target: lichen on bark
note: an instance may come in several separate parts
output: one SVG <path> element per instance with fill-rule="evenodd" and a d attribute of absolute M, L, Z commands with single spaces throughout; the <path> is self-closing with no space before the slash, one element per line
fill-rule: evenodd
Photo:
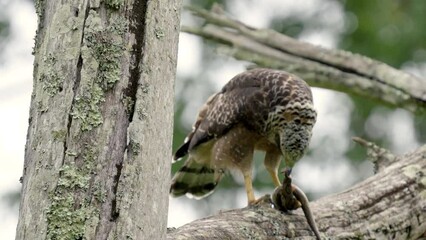
<path fill-rule="evenodd" d="M 148 235 L 164 239 L 167 209 L 167 193 L 160 178 L 169 173 L 166 149 L 171 149 L 167 141 L 171 139 L 173 82 L 175 70 L 180 9 L 179 1 L 135 1 L 125 2 L 121 0 L 67 2 L 48 0 L 36 0 L 39 21 L 34 52 L 34 81 L 22 184 L 22 194 L 16 239 L 141 239 Z M 128 149 L 130 127 L 138 101 L 136 94 L 139 86 L 148 83 L 157 91 L 146 94 L 145 115 L 156 119 L 137 124 L 137 137 Z M 165 33 L 161 40 L 145 35 L 154 33 L 155 27 L 160 27 Z M 144 68 L 154 69 L 149 72 L 141 72 Z M 161 91 L 161 99 L 156 98 Z M 145 139 L 152 139 L 146 144 Z"/>
<path fill-rule="evenodd" d="M 105 92 L 111 89 L 120 78 L 121 70 L 121 62 L 125 48 L 123 39 L 123 35 L 127 30 L 127 21 L 121 17 L 116 17 L 112 19 L 110 25 L 106 27 L 103 26 L 102 21 L 99 15 L 96 11 L 91 10 L 87 19 L 84 34 L 83 46 L 81 50 L 82 61 L 84 62 L 81 72 L 81 90 L 76 97 L 72 114 L 73 118 L 81 120 L 81 130 L 84 131 L 90 130 L 102 124 L 103 119 L 100 107 L 101 103 L 105 101 Z"/>
<path fill-rule="evenodd" d="M 47 236 L 48 239 L 82 239 L 85 234 L 87 224 L 97 220 L 99 212 L 91 202 L 92 198 L 81 198 L 78 193 L 82 194 L 89 189 L 91 174 L 94 169 L 94 162 L 97 154 L 92 146 L 86 144 L 86 146 L 82 153 L 83 165 L 79 166 L 74 162 L 63 165 L 59 171 L 59 178 L 55 189 L 49 196 L 51 204 L 47 210 L 46 215 L 48 223 Z M 92 219 L 92 221 L 88 221 L 88 219 Z"/>
<path fill-rule="evenodd" d="M 63 78 L 61 78 L 56 69 L 58 68 L 56 66 L 57 60 L 53 53 L 48 53 L 43 59 L 44 63 L 43 68 L 39 68 L 41 72 L 39 80 L 42 84 L 42 87 L 45 92 L 51 97 L 57 94 L 62 88 Z"/>
<path fill-rule="evenodd" d="M 123 0 L 106 0 L 104 1 L 109 8 L 117 10 L 124 4 Z"/>

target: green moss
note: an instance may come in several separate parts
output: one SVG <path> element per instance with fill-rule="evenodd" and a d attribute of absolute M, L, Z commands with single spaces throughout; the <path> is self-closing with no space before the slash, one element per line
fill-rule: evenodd
<path fill-rule="evenodd" d="M 95 21 L 96 26 L 89 27 L 85 33 L 85 38 L 87 46 L 90 50 L 96 60 L 99 64 L 98 72 L 98 76 L 95 81 L 98 84 L 105 90 L 109 89 L 120 79 L 121 69 L 121 59 L 125 50 L 125 47 L 123 41 L 122 36 L 127 30 L 128 23 L 123 17 L 118 17 L 111 19 L 109 26 L 104 29 L 99 29 Z M 97 14 L 92 12 L 91 12 L 93 14 Z"/>
<path fill-rule="evenodd" d="M 132 112 L 134 104 L 134 100 L 130 97 L 128 96 L 124 98 L 123 97 L 122 101 L 125 107 L 127 114 L 130 114 Z"/>
<path fill-rule="evenodd" d="M 425 175 L 421 175 L 423 176 L 421 177 L 419 182 L 422 186 L 426 188 L 426 176 Z"/>
<path fill-rule="evenodd" d="M 86 91 L 79 96 L 75 98 L 75 102 L 73 108 L 72 114 L 73 118 L 81 120 L 81 124 L 80 128 L 84 131 L 90 130 L 95 127 L 99 126 L 103 121 L 101 112 L 100 107 L 101 102 L 104 102 L 104 93 L 102 89 L 97 84 L 93 84 L 89 91 Z"/>
<path fill-rule="evenodd" d="M 426 200 L 426 190 L 422 190 L 419 194 L 420 198 Z"/>
<path fill-rule="evenodd" d="M 52 134 L 54 140 L 57 141 L 64 142 L 66 137 L 67 131 L 62 129 L 63 130 L 52 130 L 51 134 Z"/>
<path fill-rule="evenodd" d="M 83 173 L 73 165 L 65 165 L 60 171 L 61 175 L 59 179 L 55 192 L 50 196 L 51 204 L 47 212 L 48 229 L 47 230 L 47 239 L 82 239 L 85 231 L 85 221 L 95 213 L 95 207 L 90 206 L 88 202 L 84 202 L 76 205 L 75 192 L 77 190 L 84 190 L 88 188 L 89 176 Z M 79 209 L 75 207 L 79 205 Z"/>
<path fill-rule="evenodd" d="M 355 232 L 354 233 L 353 239 L 355 240 L 359 240 L 357 239 L 361 240 L 365 238 L 363 237 L 365 237 L 363 233 L 362 233 L 358 230 Z"/>
<path fill-rule="evenodd" d="M 49 107 L 46 102 L 41 99 L 37 99 L 36 102 L 36 107 L 39 113 L 43 113 L 48 111 L 49 109 Z"/>
<path fill-rule="evenodd" d="M 162 29 L 158 28 L 157 28 L 154 30 L 156 38 L 158 39 L 162 39 L 165 35 L 164 31 Z"/>
<path fill-rule="evenodd" d="M 39 23 L 42 19 L 42 15 L 44 11 L 45 0 L 35 0 L 34 3 L 36 13 L 39 19 Z"/>
<path fill-rule="evenodd" d="M 86 226 L 97 219 L 99 214 L 90 197 L 83 197 L 91 194 L 87 192 L 89 188 L 89 184 L 92 170 L 94 166 L 94 158 L 96 153 L 93 147 L 86 145 L 83 151 L 83 162 L 81 167 L 77 167 L 76 163 L 70 163 L 63 166 L 59 171 L 60 176 L 56 188 L 49 196 L 51 203 L 46 213 L 48 225 L 47 234 L 47 239 L 83 239 L 86 230 Z"/>
<path fill-rule="evenodd" d="M 40 42 L 39 38 L 40 30 L 42 26 L 44 12 L 45 0 L 35 0 L 34 3 L 35 10 L 38 18 L 38 27 L 36 31 L 36 35 L 34 38 L 34 44 L 32 52 L 32 53 L 34 56 L 36 52 L 40 46 Z"/>
<path fill-rule="evenodd" d="M 141 85 L 141 86 L 142 93 L 146 93 L 145 94 L 149 92 L 150 88 L 149 84 L 145 83 Z"/>
<path fill-rule="evenodd" d="M 147 109 L 144 107 L 139 107 L 137 110 L 138 116 L 140 120 L 145 120 L 148 116 Z"/>
<path fill-rule="evenodd" d="M 81 129 L 84 131 L 90 130 L 102 124 L 103 120 L 100 107 L 105 98 L 105 92 L 113 88 L 116 82 L 119 81 L 121 74 L 121 60 L 125 51 L 125 46 L 123 42 L 123 35 L 127 30 L 128 23 L 124 18 L 118 17 L 111 19 L 109 26 L 103 27 L 98 14 L 92 10 L 89 13 L 86 23 L 84 35 L 84 45 L 82 49 L 82 54 L 85 65 L 82 68 L 87 68 L 84 77 L 82 74 L 82 81 L 85 80 L 82 84 L 81 90 L 79 94 L 75 99 L 72 114 L 73 118 L 81 120 Z"/>
<path fill-rule="evenodd" d="M 109 8 L 117 10 L 123 5 L 123 1 L 121 0 L 106 0 L 104 1 L 105 3 Z"/>
<path fill-rule="evenodd" d="M 56 68 L 55 67 L 57 60 L 55 56 L 51 53 L 48 54 L 48 55 L 43 58 L 43 63 L 44 61 L 43 68 L 41 68 L 41 72 L 39 79 L 39 80 L 42 84 L 42 87 L 45 92 L 50 96 L 54 96 L 55 95 L 61 90 L 63 82 L 63 78 L 60 77 Z"/>
<path fill-rule="evenodd" d="M 98 155 L 98 152 L 96 148 L 94 147 L 98 144 L 95 142 L 94 143 L 85 145 L 83 153 L 83 157 L 85 169 L 87 172 L 87 173 L 91 172 L 94 167 L 95 162 Z"/>
<path fill-rule="evenodd" d="M 94 188 L 95 188 L 94 193 L 95 194 L 93 194 L 95 198 L 98 202 L 103 203 L 106 201 L 106 190 L 103 188 L 102 187 L 99 183 L 97 183 Z"/>
<path fill-rule="evenodd" d="M 77 157 L 78 153 L 74 151 L 68 150 L 65 152 L 66 155 L 75 157 L 76 155 Z"/>
<path fill-rule="evenodd" d="M 86 175 L 88 174 L 84 174 L 84 171 L 80 171 L 80 169 L 72 165 L 64 165 L 60 170 L 61 177 L 59 179 L 58 183 L 58 187 L 71 188 L 87 189 L 88 186 L 89 176 Z"/>
<path fill-rule="evenodd" d="M 73 211 L 74 200 L 73 196 L 69 193 L 64 192 L 61 196 L 56 196 L 47 214 L 47 218 L 49 223 L 47 235 L 47 239 L 82 239 L 85 231 L 85 220 L 96 211 L 92 207 L 83 206 L 79 209 Z"/>
<path fill-rule="evenodd" d="M 419 174 L 422 170 L 420 165 L 414 164 L 416 165 L 409 165 L 405 167 L 402 169 L 404 174 L 405 175 L 410 178 L 415 179 Z"/>
<path fill-rule="evenodd" d="M 141 149 L 140 143 L 136 142 L 132 140 L 131 139 L 129 143 L 130 147 L 131 150 L 134 155 L 138 155 L 140 153 L 140 149 Z"/>

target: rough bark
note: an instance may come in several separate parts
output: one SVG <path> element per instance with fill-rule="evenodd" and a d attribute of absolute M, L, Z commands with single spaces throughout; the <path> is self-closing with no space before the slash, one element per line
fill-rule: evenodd
<path fill-rule="evenodd" d="M 35 45 L 34 80 L 24 164 L 22 194 L 16 239 L 160 239 L 165 237 L 167 218 L 173 112 L 173 86 L 175 74 L 180 16 L 180 1 L 159 1 L 82 0 L 72 1 L 39 0 L 35 2 L 39 21 Z"/>
<path fill-rule="evenodd" d="M 286 70 L 300 76 L 312 86 L 327 88 L 357 95 L 375 100 L 392 106 L 404 108 L 414 112 L 425 112 L 426 106 L 426 86 L 425 81 L 409 74 L 395 69 L 385 64 L 360 55 L 337 49 L 326 49 L 296 40 L 269 29 L 255 29 L 226 16 L 220 8 L 216 7 L 212 12 L 194 7 L 187 8 L 206 22 L 201 27 L 183 26 L 182 30 L 188 33 L 195 34 L 215 42 L 219 52 L 229 55 L 237 59 L 252 62 L 260 66 Z"/>
<path fill-rule="evenodd" d="M 337 194 L 325 197 L 311 203 L 311 207 L 323 239 L 419 239 L 426 236 L 426 145 L 411 153 L 397 157 L 373 144 L 358 140 L 369 149 L 369 156 L 376 164 L 379 171 L 373 176 L 345 191 Z M 221 212 L 216 215 L 195 221 L 179 228 L 170 230 L 166 239 L 298 239 L 315 239 L 301 210 L 297 210 L 291 214 L 284 214 L 273 208 L 267 200 L 260 204 L 252 207 Z"/>

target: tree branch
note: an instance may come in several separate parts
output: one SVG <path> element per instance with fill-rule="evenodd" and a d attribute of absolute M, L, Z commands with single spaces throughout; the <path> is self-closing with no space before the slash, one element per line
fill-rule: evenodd
<path fill-rule="evenodd" d="M 191 6 L 186 8 L 205 20 L 206 24 L 200 27 L 183 26 L 181 31 L 193 34 L 212 40 L 218 44 L 217 48 L 220 52 L 231 56 L 237 59 L 253 62 L 260 66 L 285 70 L 300 76 L 312 86 L 331 89 L 366 97 L 392 106 L 404 108 L 413 112 L 426 112 L 426 81 L 409 74 L 393 68 L 385 64 L 360 55 L 341 50 L 335 50 L 326 49 L 307 43 L 301 42 L 269 29 L 255 29 L 228 17 L 216 7 L 214 11 L 209 11 Z"/>
<path fill-rule="evenodd" d="M 391 163 L 385 170 L 381 170 L 375 175 L 356 185 L 350 189 L 335 195 L 325 197 L 311 203 L 311 208 L 315 216 L 317 224 L 323 238 L 327 237 L 331 239 L 416 239 L 426 236 L 426 144 L 414 152 L 406 155 L 388 159 Z M 310 229 L 300 208 L 292 214 L 284 214 L 277 210 L 273 209 L 267 200 L 256 206 L 220 212 L 216 215 L 194 221 L 177 229 L 169 231 L 166 239 L 270 239 L 299 238 L 314 239 L 313 233 Z M 384 158 L 394 155 L 386 154 L 380 157 Z"/>

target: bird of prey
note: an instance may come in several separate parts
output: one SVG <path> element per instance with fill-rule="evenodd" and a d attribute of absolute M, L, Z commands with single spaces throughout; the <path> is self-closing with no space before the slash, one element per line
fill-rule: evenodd
<path fill-rule="evenodd" d="M 277 173 L 282 157 L 284 158 L 286 166 L 291 169 L 294 165 L 304 154 L 309 144 L 317 114 L 314 108 L 312 94 L 309 86 L 299 77 L 283 71 L 261 68 L 257 68 L 240 73 L 233 78 L 217 93 L 210 96 L 199 112 L 192 130 L 188 135 L 183 144 L 174 155 L 174 161 L 188 155 L 185 165 L 173 176 L 170 193 L 174 197 L 185 195 L 199 199 L 210 194 L 214 189 L 227 169 L 237 169 L 243 174 L 249 205 L 256 203 L 252 185 L 252 170 L 253 154 L 255 150 L 266 151 L 264 164 L 271 177 L 275 186 L 281 186 Z"/>

